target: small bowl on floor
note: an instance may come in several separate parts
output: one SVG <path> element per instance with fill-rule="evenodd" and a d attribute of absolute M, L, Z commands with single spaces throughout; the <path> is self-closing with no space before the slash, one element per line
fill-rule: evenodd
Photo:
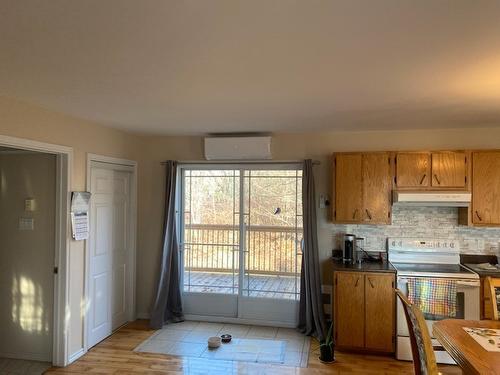
<path fill-rule="evenodd" d="M 220 347 L 221 343 L 221 338 L 216 336 L 212 337 L 211 336 L 208 340 L 208 346 L 210 349 L 214 349 Z"/>
<path fill-rule="evenodd" d="M 232 340 L 232 336 L 229 334 L 225 334 L 221 335 L 222 344 L 223 343 L 228 343 Z"/>

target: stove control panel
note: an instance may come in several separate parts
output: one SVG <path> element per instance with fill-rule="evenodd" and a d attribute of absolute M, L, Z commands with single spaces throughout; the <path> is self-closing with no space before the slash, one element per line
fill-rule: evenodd
<path fill-rule="evenodd" d="M 404 238 L 388 238 L 388 251 L 419 252 L 459 252 L 459 247 L 457 241 L 452 239 L 426 239 Z"/>

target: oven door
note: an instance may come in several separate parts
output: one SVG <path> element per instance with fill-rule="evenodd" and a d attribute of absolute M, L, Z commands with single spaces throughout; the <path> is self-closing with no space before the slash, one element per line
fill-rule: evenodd
<path fill-rule="evenodd" d="M 479 280 L 463 279 L 457 279 L 457 312 L 456 319 L 479 320 L 480 316 L 480 284 Z M 397 359 L 412 360 L 409 339 L 409 332 L 403 308 L 402 302 L 397 298 L 397 334 L 398 338 L 397 343 Z M 438 317 L 426 316 L 426 322 L 434 345 L 441 345 L 434 338 L 432 334 L 433 323 L 444 318 Z M 398 288 L 408 297 L 408 279 L 411 277 L 398 276 Z M 446 352 L 436 352 L 436 358 L 439 363 L 454 363 L 454 361 L 448 356 Z"/>

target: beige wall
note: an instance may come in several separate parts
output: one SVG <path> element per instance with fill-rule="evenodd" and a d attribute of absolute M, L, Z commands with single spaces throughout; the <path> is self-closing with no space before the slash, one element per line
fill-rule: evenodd
<path fill-rule="evenodd" d="M 272 148 L 274 160 L 294 160 L 308 158 L 320 160 L 322 165 L 316 166 L 316 193 L 330 194 L 331 175 L 330 155 L 335 151 L 359 151 L 425 149 L 495 148 L 500 148 L 500 129 L 488 128 L 488 129 L 396 131 L 350 132 L 330 132 L 279 134 L 274 134 Z M 161 243 L 161 233 L 163 209 L 162 204 L 164 177 L 163 169 L 159 162 L 167 159 L 186 160 L 203 160 L 203 137 L 148 137 L 146 141 L 148 146 L 144 151 L 144 160 L 139 171 L 139 181 L 141 189 L 141 203 L 139 207 L 139 230 L 138 237 L 141 254 L 137 263 L 137 312 L 147 314 L 149 310 L 155 286 Z M 322 259 L 326 260 L 334 243 L 334 227 L 327 219 L 327 209 L 318 210 L 319 242 Z"/>
<path fill-rule="evenodd" d="M 74 118 L 50 111 L 9 98 L 0 96 L 0 134 L 72 147 L 74 151 L 72 182 L 71 190 L 86 190 L 86 153 L 94 153 L 109 156 L 137 160 L 142 141 L 140 137 L 105 127 L 86 121 Z M 83 347 L 82 300 L 84 284 L 84 241 L 71 241 L 69 252 L 70 262 L 70 315 L 69 348 L 70 355 L 77 352 Z"/>
<path fill-rule="evenodd" d="M 10 99 L 0 97 L 0 134 L 14 136 L 70 146 L 74 148 L 73 176 L 72 186 L 74 190 L 85 190 L 86 153 L 91 152 L 111 156 L 138 160 L 138 208 L 137 313 L 148 313 L 155 288 L 161 244 L 161 229 L 162 225 L 164 173 L 160 162 L 166 159 L 189 160 L 203 160 L 203 146 L 201 137 L 170 137 L 136 136 L 52 112 Z M 276 134 L 273 138 L 273 155 L 276 160 L 285 160 L 309 158 L 320 160 L 322 165 L 316 167 L 316 184 L 318 193 L 329 193 L 331 167 L 328 159 L 333 151 L 420 149 L 495 148 L 500 148 L 500 129 L 489 128 L 485 129 L 358 132 L 337 132 Z M 82 332 L 80 307 L 83 288 L 83 265 L 84 255 L 82 242 L 72 242 L 70 251 L 71 287 L 72 291 L 71 308 L 70 353 L 74 353 L 82 346 Z M 326 210 L 320 210 L 318 214 L 320 247 L 324 260 L 333 244 L 334 225 L 328 223 Z"/>
<path fill-rule="evenodd" d="M 35 359 L 48 361 L 52 360 L 53 310 L 53 275 L 55 240 L 56 156 L 47 154 L 22 153 L 0 153 L 0 295 L 2 299 L 0 306 L 0 336 L 10 340 L 0 340 L 0 356 Z M 34 230 L 19 230 L 19 218 L 31 218 L 34 222 Z M 36 206 L 34 211 L 26 212 L 24 206 L 25 198 L 34 198 Z"/>

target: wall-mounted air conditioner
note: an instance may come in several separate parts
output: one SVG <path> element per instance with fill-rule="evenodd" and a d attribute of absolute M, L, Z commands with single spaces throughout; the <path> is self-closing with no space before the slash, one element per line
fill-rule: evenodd
<path fill-rule="evenodd" d="M 271 136 L 259 136 L 237 137 L 229 136 L 227 137 L 206 137 L 204 140 L 204 144 L 205 158 L 208 160 L 261 160 L 272 159 L 271 150 Z"/>

